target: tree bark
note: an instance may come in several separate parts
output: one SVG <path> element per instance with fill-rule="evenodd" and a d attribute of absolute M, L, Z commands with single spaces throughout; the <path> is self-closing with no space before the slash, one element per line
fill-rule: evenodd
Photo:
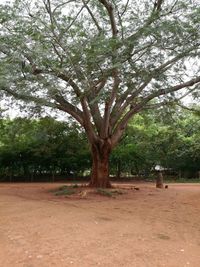
<path fill-rule="evenodd" d="M 99 142 L 91 145 L 92 161 L 92 165 L 91 178 L 89 186 L 91 187 L 102 188 L 111 188 L 111 184 L 109 178 L 109 158 L 111 150 L 111 148 L 110 144 L 106 141 L 102 142 L 104 143 Z"/>

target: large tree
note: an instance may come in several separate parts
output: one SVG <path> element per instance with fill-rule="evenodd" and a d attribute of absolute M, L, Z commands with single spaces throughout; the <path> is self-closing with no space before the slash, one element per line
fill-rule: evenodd
<path fill-rule="evenodd" d="M 198 0 L 158 0 L 154 1 L 118 0 L 49 0 L 27 1 L 16 0 L 10 5 L 2 5 L 0 10 L 0 49 L 1 67 L 0 89 L 4 93 L 37 106 L 44 106 L 63 111 L 69 114 L 84 128 L 90 144 L 93 162 L 90 185 L 94 187 L 109 187 L 109 156 L 113 148 L 118 144 L 131 117 L 142 110 L 161 106 L 181 98 L 189 92 L 193 92 L 198 88 L 200 81 L 198 61 L 200 49 L 200 31 L 199 27 L 200 11 Z"/>

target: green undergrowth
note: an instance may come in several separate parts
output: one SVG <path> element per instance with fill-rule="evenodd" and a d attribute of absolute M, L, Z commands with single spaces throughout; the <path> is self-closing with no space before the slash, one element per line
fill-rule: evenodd
<path fill-rule="evenodd" d="M 81 191 L 81 187 L 80 190 L 76 190 L 80 187 L 76 184 L 72 184 L 74 185 L 64 185 L 49 191 L 51 192 L 56 196 L 67 196 L 82 192 Z M 116 197 L 117 195 L 121 195 L 125 193 L 121 190 L 117 189 L 111 189 L 97 188 L 96 191 L 97 194 L 108 197 Z"/>
<path fill-rule="evenodd" d="M 164 183 L 200 183 L 200 178 L 172 178 L 164 175 Z M 154 177 L 150 177 L 147 179 L 145 179 L 145 182 L 155 182 L 156 178 Z"/>
<path fill-rule="evenodd" d="M 184 178 L 174 179 L 175 180 L 167 179 L 168 178 L 164 179 L 164 182 L 167 183 L 200 183 L 200 179 L 196 178 L 192 179 L 193 178 L 189 179 Z"/>
<path fill-rule="evenodd" d="M 97 191 L 98 194 L 109 197 L 116 197 L 114 196 L 119 195 L 123 194 L 124 193 L 120 190 L 115 190 L 117 189 L 112 190 L 100 188 L 98 188 Z"/>
<path fill-rule="evenodd" d="M 70 186 L 66 185 L 62 186 L 56 189 L 51 190 L 52 193 L 53 191 L 54 195 L 58 196 L 62 196 L 62 195 L 66 196 L 71 195 L 76 193 L 76 190 L 74 189 L 78 188 L 78 185 L 76 184 L 72 185 L 68 185 Z"/>

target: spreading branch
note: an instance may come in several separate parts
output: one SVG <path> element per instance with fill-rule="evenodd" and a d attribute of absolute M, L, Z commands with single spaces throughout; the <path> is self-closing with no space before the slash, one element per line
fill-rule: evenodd
<path fill-rule="evenodd" d="M 145 107 L 147 103 L 154 99 L 160 96 L 169 94 L 170 93 L 175 92 L 184 88 L 186 88 L 194 86 L 196 84 L 200 83 L 200 76 L 197 77 L 192 79 L 188 81 L 165 89 L 161 89 L 152 93 L 146 97 L 141 100 L 140 102 L 135 105 L 131 107 L 130 111 L 128 111 L 120 121 L 114 131 L 112 138 L 112 146 L 115 146 L 118 141 L 121 137 L 126 127 L 128 122 L 133 115 L 137 113 Z"/>
<path fill-rule="evenodd" d="M 107 11 L 109 16 L 111 25 L 112 33 L 113 37 L 116 37 L 118 33 L 117 25 L 114 12 L 114 8 L 112 4 L 107 0 L 99 0 L 99 2 L 103 4 Z"/>

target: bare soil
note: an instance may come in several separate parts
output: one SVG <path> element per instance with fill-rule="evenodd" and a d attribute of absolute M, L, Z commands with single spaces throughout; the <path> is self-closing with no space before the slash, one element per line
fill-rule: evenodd
<path fill-rule="evenodd" d="M 60 184 L 0 184 L 0 267 L 66 267 L 70 266 L 77 267 L 93 267 L 97 266 L 110 267 L 186 267 L 200 267 L 200 184 L 170 184 L 168 189 L 156 189 L 154 184 L 140 184 L 118 184 L 117 187 L 125 193 L 114 198 L 99 195 L 92 191 L 85 189 L 73 196 L 55 196 L 50 190 L 60 186 Z M 137 186 L 141 190 L 135 190 L 132 186 Z"/>

